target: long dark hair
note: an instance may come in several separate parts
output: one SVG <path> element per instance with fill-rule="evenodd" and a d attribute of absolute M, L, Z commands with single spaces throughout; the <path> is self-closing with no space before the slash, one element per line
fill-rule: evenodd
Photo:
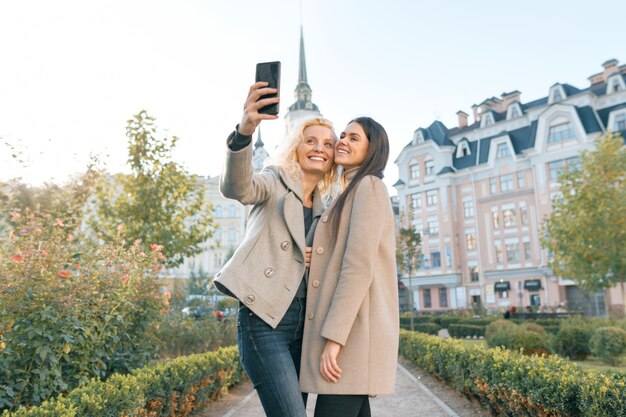
<path fill-rule="evenodd" d="M 389 156 L 389 143 L 388 136 L 383 126 L 370 117 L 359 117 L 352 120 L 347 124 L 358 123 L 363 129 L 369 143 L 368 150 L 366 157 L 353 178 L 337 199 L 329 214 L 331 221 L 333 235 L 338 229 L 341 216 L 346 200 L 354 191 L 361 180 L 368 175 L 372 175 L 382 179 L 384 176 L 383 172 L 387 164 Z"/>

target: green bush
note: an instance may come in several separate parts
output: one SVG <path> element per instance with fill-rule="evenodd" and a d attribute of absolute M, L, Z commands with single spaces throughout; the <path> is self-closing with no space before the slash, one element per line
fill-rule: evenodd
<path fill-rule="evenodd" d="M 589 356 L 590 353 L 589 344 L 592 334 L 592 329 L 583 324 L 579 325 L 563 323 L 556 334 L 551 340 L 551 350 L 555 353 L 573 360 L 582 360 Z"/>
<path fill-rule="evenodd" d="M 433 335 L 437 335 L 439 331 L 440 330 L 441 330 L 440 326 L 435 323 L 415 323 L 414 326 L 415 331 Z"/>
<path fill-rule="evenodd" d="M 620 361 L 619 356 L 623 354 L 626 350 L 626 332 L 618 327 L 602 327 L 595 330 L 590 341 L 590 350 L 596 357 L 609 364 L 615 366 L 620 365 Z"/>
<path fill-rule="evenodd" d="M 500 339 L 502 339 L 504 333 L 511 331 L 516 328 L 516 324 L 509 320 L 497 320 L 486 326 L 485 332 L 485 336 L 488 346 L 493 347 L 501 345 Z"/>
<path fill-rule="evenodd" d="M 451 337 L 459 338 L 472 337 L 484 337 L 486 327 L 481 325 L 459 324 L 452 324 L 448 327 L 448 331 Z"/>
<path fill-rule="evenodd" d="M 489 349 L 478 345 L 466 346 L 462 341 L 409 332 L 401 331 L 400 340 L 400 351 L 401 355 L 470 398 L 478 401 L 496 416 L 610 417 L 626 415 L 626 399 L 625 376 L 620 374 L 599 375 L 582 369 L 556 356 L 527 356 L 499 348 Z"/>
<path fill-rule="evenodd" d="M 116 417 L 121 416 L 164 417 L 178 417 L 187 416 L 198 410 L 205 408 L 208 403 L 217 399 L 230 387 L 242 381 L 244 374 L 239 361 L 236 346 L 213 352 L 182 357 L 167 361 L 157 362 L 126 375 L 116 374 L 104 382 L 93 379 L 63 396 L 46 401 L 37 407 L 28 408 L 22 407 L 13 412 L 5 410 L 1 417 Z"/>
<path fill-rule="evenodd" d="M 530 326 L 533 330 L 528 330 L 523 326 L 504 320 L 497 320 L 486 327 L 486 339 L 489 347 L 502 347 L 516 351 L 522 351 L 525 355 L 542 354 L 550 354 L 549 343 L 549 338 L 546 337 L 545 333 L 537 332 L 536 327 Z"/>
<path fill-rule="evenodd" d="M 459 323 L 462 319 L 462 317 L 456 316 L 442 316 L 437 319 L 437 320 L 442 328 L 449 328 L 450 325 Z"/>
<path fill-rule="evenodd" d="M 526 330 L 527 331 L 538 333 L 544 335 L 546 334 L 546 331 L 543 326 L 533 322 L 525 322 L 520 325 L 522 329 Z"/>
<path fill-rule="evenodd" d="M 202 353 L 215 350 L 221 347 L 233 345 L 237 343 L 237 333 L 235 320 L 230 318 L 219 321 L 216 318 L 210 317 L 206 319 L 197 320 L 191 317 L 183 316 L 182 313 L 169 312 L 160 323 L 155 335 L 156 338 L 159 342 L 162 357 L 174 357 L 196 353 Z"/>
<path fill-rule="evenodd" d="M 128 247 L 123 241 L 102 245 L 90 246 L 66 230 L 63 220 L 27 211 L 20 213 L 14 212 L 11 216 L 11 229 L 0 237 L 0 345 L 0 409 L 12 409 L 20 405 L 37 405 L 46 399 L 74 388 L 92 378 L 106 378 L 115 372 L 125 372 L 144 365 L 155 357 L 156 349 L 152 338 L 153 326 L 169 303 L 167 296 L 159 295 L 155 273 L 164 257 L 156 244 L 150 253 L 144 253 L 136 243 Z"/>

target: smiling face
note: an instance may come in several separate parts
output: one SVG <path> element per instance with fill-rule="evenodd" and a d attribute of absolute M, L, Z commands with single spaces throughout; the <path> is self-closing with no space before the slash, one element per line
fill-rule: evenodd
<path fill-rule="evenodd" d="M 347 170 L 360 166 L 365 161 L 369 147 L 369 141 L 363 129 L 359 123 L 352 122 L 347 125 L 345 129 L 341 134 L 340 138 L 335 147 L 335 162 Z"/>
<path fill-rule="evenodd" d="M 330 171 L 334 164 L 334 154 L 335 136 L 332 130 L 326 126 L 314 125 L 306 128 L 303 132 L 303 140 L 296 150 L 296 154 L 297 160 L 304 174 L 319 176 L 320 178 Z"/>

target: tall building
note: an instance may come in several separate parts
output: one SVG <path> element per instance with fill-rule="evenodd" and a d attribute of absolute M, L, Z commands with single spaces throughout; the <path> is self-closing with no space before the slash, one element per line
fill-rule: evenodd
<path fill-rule="evenodd" d="M 314 117 L 322 117 L 317 105 L 312 102 L 312 90 L 308 82 L 306 67 L 304 44 L 303 31 L 301 26 L 300 41 L 299 66 L 298 79 L 298 83 L 294 91 L 296 101 L 290 107 L 285 117 L 286 123 L 286 131 L 289 132 L 294 125 L 299 121 L 305 118 Z"/>
<path fill-rule="evenodd" d="M 593 139 L 609 130 L 626 135 L 626 65 L 620 65 L 616 59 L 603 63 L 603 71 L 589 77 L 590 85 L 582 89 L 566 84 L 556 83 L 549 88 L 546 97 L 523 103 L 520 91 L 505 92 L 499 97 L 491 97 L 472 107 L 473 123 L 469 123 L 469 114 L 458 111 L 458 126 L 451 128 L 436 120 L 429 126 L 416 129 L 411 140 L 400 153 L 395 162 L 399 171 L 399 180 L 393 185 L 397 189 L 401 212 L 412 211 L 414 224 L 422 234 L 422 267 L 411 279 L 415 309 L 428 311 L 462 308 L 478 305 L 491 309 L 532 306 L 555 307 L 563 302 L 571 309 L 583 309 L 588 314 L 604 314 L 605 305 L 623 311 L 622 291 L 613 289 L 586 297 L 573 281 L 555 276 L 547 266 L 549 253 L 541 247 L 542 219 L 551 212 L 552 200 L 559 192 L 558 175 L 561 170 L 579 164 L 581 151 L 592 149 Z M 408 288 L 409 280 L 404 277 L 403 284 Z"/>

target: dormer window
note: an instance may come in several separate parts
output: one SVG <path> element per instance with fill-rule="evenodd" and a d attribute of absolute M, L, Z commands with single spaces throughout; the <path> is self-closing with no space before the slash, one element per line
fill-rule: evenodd
<path fill-rule="evenodd" d="M 610 76 L 609 77 L 607 81 L 607 89 L 606 93 L 608 94 L 617 92 L 622 91 L 626 89 L 626 84 L 625 86 L 624 80 L 621 74 L 617 73 Z"/>
<path fill-rule="evenodd" d="M 511 156 L 510 149 L 508 145 L 509 144 L 505 142 L 503 143 L 499 143 L 497 146 L 496 159 L 500 159 Z"/>
<path fill-rule="evenodd" d="M 557 124 L 550 127 L 548 138 L 548 143 L 554 143 L 567 140 L 576 137 L 576 133 L 574 128 L 572 124 L 568 120 L 568 122 Z"/>
<path fill-rule="evenodd" d="M 456 158 L 460 158 L 471 155 L 471 150 L 469 144 L 466 140 L 462 140 L 457 146 L 456 153 Z"/>
<path fill-rule="evenodd" d="M 414 144 L 421 143 L 425 142 L 424 141 L 424 139 L 423 134 L 421 130 L 416 130 L 414 133 L 414 139 L 413 137 Z"/>
<path fill-rule="evenodd" d="M 420 167 L 418 163 L 410 165 L 410 179 L 413 180 L 419 179 L 420 175 Z"/>
<path fill-rule="evenodd" d="M 518 103 L 512 103 L 507 110 L 507 120 L 508 120 L 520 117 L 521 115 L 520 107 Z"/>
<path fill-rule="evenodd" d="M 614 127 L 613 131 L 621 131 L 626 130 L 626 113 L 623 113 L 616 115 L 614 121 Z"/>
<path fill-rule="evenodd" d="M 491 111 L 486 111 L 481 117 L 481 128 L 492 126 L 494 124 L 494 120 L 493 115 Z"/>
<path fill-rule="evenodd" d="M 551 87 L 549 97 L 548 103 L 551 104 L 559 102 L 565 99 L 566 95 L 562 85 L 558 84 L 556 84 Z"/>

